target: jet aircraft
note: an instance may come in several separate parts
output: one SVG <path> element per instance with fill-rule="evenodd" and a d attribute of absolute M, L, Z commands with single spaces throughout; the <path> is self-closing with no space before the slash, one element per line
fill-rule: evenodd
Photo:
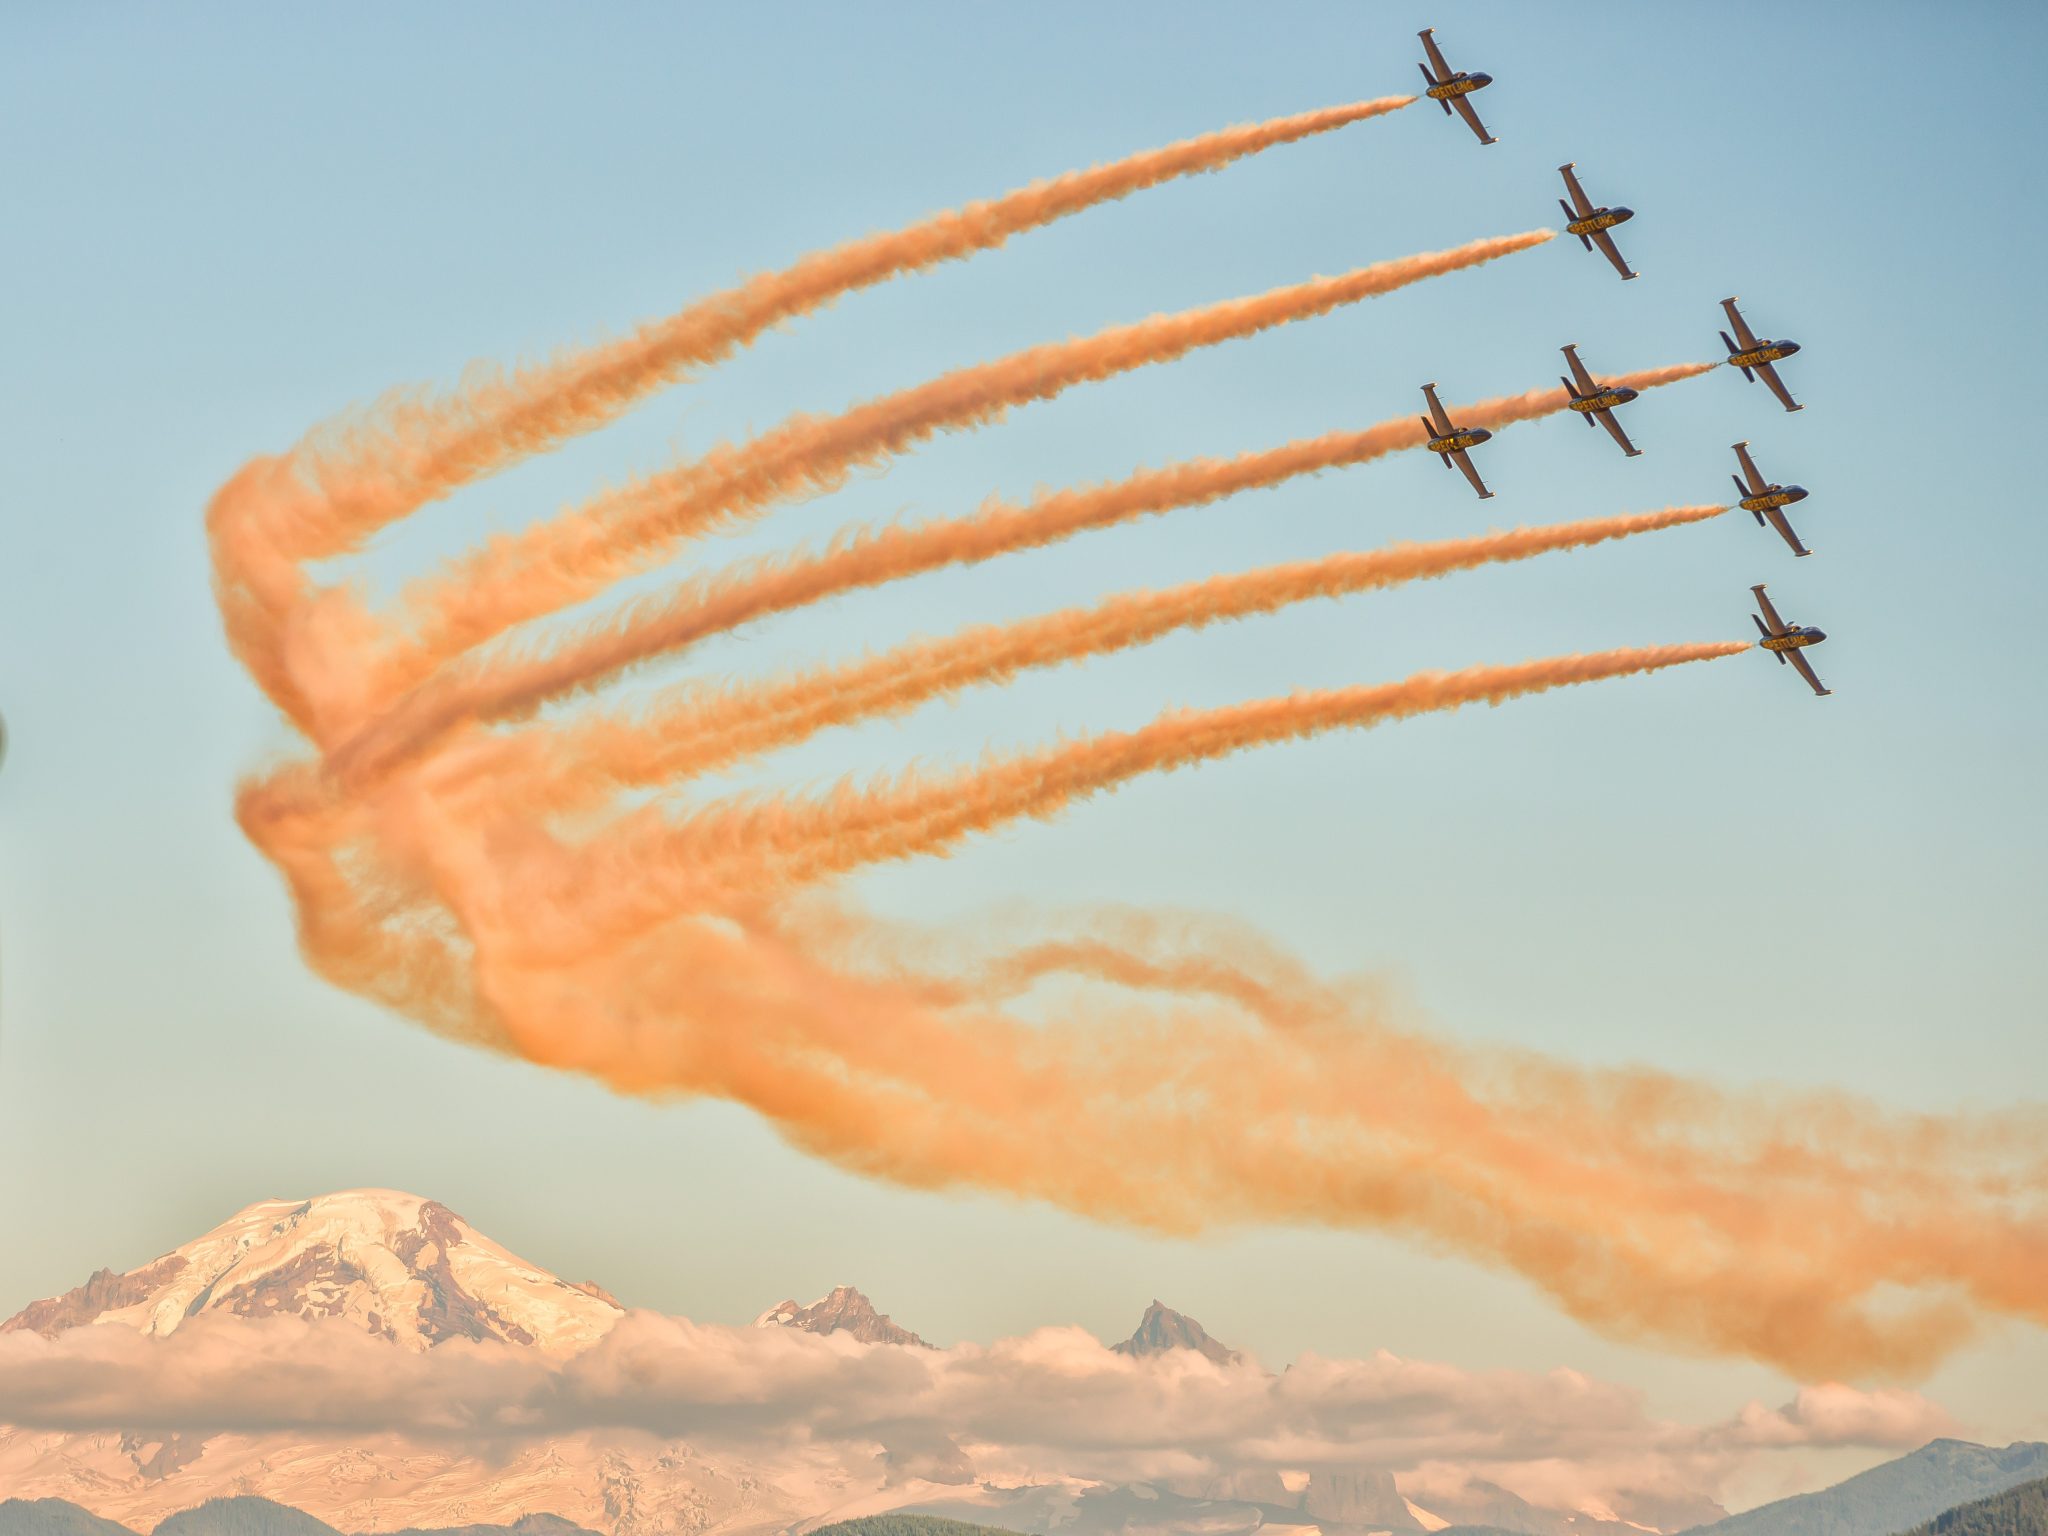
<path fill-rule="evenodd" d="M 1827 696 L 1832 691 L 1824 687 L 1801 652 L 1805 648 L 1823 642 L 1827 637 L 1824 631 L 1813 627 L 1785 624 L 1766 595 L 1764 584 L 1757 584 L 1751 589 L 1763 612 L 1761 617 L 1753 615 L 1753 620 L 1764 637 L 1759 643 L 1760 647 L 1775 654 L 1781 665 L 1789 661 L 1796 668 L 1818 696 Z"/>
<path fill-rule="evenodd" d="M 1806 498 L 1809 493 L 1801 486 L 1767 482 L 1759 472 L 1748 451 L 1748 442 L 1744 441 L 1732 445 L 1742 469 L 1742 474 L 1733 476 L 1740 496 L 1739 507 L 1752 513 L 1758 525 L 1773 527 L 1798 557 L 1809 555 L 1811 551 L 1803 546 L 1782 509 Z"/>
<path fill-rule="evenodd" d="M 1726 330 L 1720 333 L 1729 353 L 1728 364 L 1738 367 L 1751 382 L 1759 375 L 1788 412 L 1801 410 L 1772 366 L 1775 361 L 1791 357 L 1801 350 L 1799 343 L 1789 340 L 1758 339 L 1738 311 L 1736 297 L 1731 297 L 1721 302 L 1735 333 L 1732 338 Z"/>
<path fill-rule="evenodd" d="M 1593 206 L 1574 174 L 1574 162 L 1559 167 L 1570 196 L 1570 201 L 1558 200 L 1567 220 L 1566 231 L 1580 237 L 1583 248 L 1591 251 L 1596 245 L 1625 281 L 1640 275 L 1628 266 L 1608 232 L 1612 228 L 1632 218 L 1633 210 L 1624 206 Z"/>
<path fill-rule="evenodd" d="M 1454 464 L 1462 471 L 1481 499 L 1489 499 L 1493 496 L 1470 461 L 1466 450 L 1489 440 L 1492 434 L 1488 429 L 1459 427 L 1453 423 L 1435 393 L 1434 382 L 1422 386 L 1430 413 L 1420 419 L 1428 435 L 1426 446 L 1430 452 L 1437 454 L 1447 469 Z"/>
<path fill-rule="evenodd" d="M 1599 386 L 1576 354 L 1576 344 L 1569 344 L 1561 349 L 1570 366 L 1572 377 L 1561 377 L 1561 381 L 1571 398 L 1569 408 L 1580 415 L 1590 428 L 1596 421 L 1605 428 L 1628 456 L 1639 456 L 1641 451 L 1634 446 L 1613 414 L 1614 408 L 1636 399 L 1639 391 L 1623 386 Z"/>
<path fill-rule="evenodd" d="M 1418 64 L 1428 83 L 1426 95 L 1440 103 L 1447 116 L 1455 109 L 1485 146 L 1498 142 L 1485 129 L 1469 100 L 1469 94 L 1492 83 L 1492 76 L 1482 72 L 1451 71 L 1433 37 L 1433 29 L 1424 29 L 1418 34 L 1429 57 L 1429 64 Z"/>

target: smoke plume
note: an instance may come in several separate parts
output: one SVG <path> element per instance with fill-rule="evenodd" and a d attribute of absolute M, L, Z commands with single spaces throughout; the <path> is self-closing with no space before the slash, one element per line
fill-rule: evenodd
<path fill-rule="evenodd" d="M 1167 1233 L 1276 1222 L 1385 1231 L 1519 1275 L 1587 1324 L 1619 1337 L 1769 1362 L 1808 1379 L 1918 1374 L 2001 1317 L 2048 1322 L 2048 1226 L 2041 1209 L 2048 1136 L 2039 1114 L 1912 1118 L 1839 1097 L 1728 1093 L 1650 1072 L 1604 1071 L 1427 1036 L 1356 979 L 1317 977 L 1274 942 L 1220 920 L 1091 910 L 924 933 L 865 914 L 837 882 L 884 861 L 944 856 L 972 837 L 1230 753 L 1740 654 L 1738 641 L 1600 651 L 1162 715 L 1138 728 L 807 795 L 688 796 L 707 770 L 954 690 L 1283 606 L 1711 519 L 1712 505 L 1375 550 L 1227 576 L 937 639 L 755 685 L 660 698 L 644 716 L 543 711 L 704 639 L 800 606 L 1422 445 L 1413 416 L 1227 459 L 1205 458 L 715 572 L 615 615 L 519 648 L 508 632 L 599 593 L 694 537 L 1061 390 L 1530 248 L 1548 232 L 1500 237 L 1016 353 L 823 418 L 797 417 L 453 561 L 384 615 L 305 572 L 462 484 L 612 419 L 648 393 L 837 295 L 979 249 L 1111 197 L 1404 105 L 1401 97 L 1215 134 L 821 254 L 703 301 L 626 339 L 433 399 L 388 399 L 358 423 L 249 464 L 215 497 L 208 516 L 223 619 L 237 654 L 314 750 L 242 785 L 236 815 L 289 885 L 306 960 L 322 975 L 453 1037 L 650 1096 L 713 1096 L 748 1106 L 809 1154 L 914 1188 L 988 1191 Z M 1456 407 L 1459 423 L 1496 429 L 1565 408 L 1561 389 Z M 1811 1414 L 1863 1422 L 1874 1398 L 1814 1397 Z M 1703 363 L 1621 377 L 1639 390 L 1705 372 Z M 1810 1433 L 1783 1413 L 1753 1425 L 1758 1440 Z"/>

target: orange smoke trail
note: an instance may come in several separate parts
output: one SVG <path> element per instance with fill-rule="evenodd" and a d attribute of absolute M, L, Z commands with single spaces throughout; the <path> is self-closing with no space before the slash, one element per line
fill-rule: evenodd
<path fill-rule="evenodd" d="M 830 966 L 802 922 L 745 928 L 669 927 L 625 949 L 564 967 L 528 965 L 517 932 L 484 944 L 483 979 L 524 1055 L 635 1091 L 708 1093 L 750 1104 L 804 1151 L 911 1188 L 983 1190 L 1042 1200 L 1099 1219 L 1182 1233 L 1274 1221 L 1397 1231 L 1527 1277 L 1571 1313 L 1611 1334 L 1767 1360 L 1810 1378 L 1919 1372 L 1975 1329 L 1970 1307 L 1943 1294 L 1953 1287 L 1981 1306 L 2039 1317 L 2048 1306 L 2013 1273 L 2048 1256 L 2040 1226 L 1980 1198 L 1893 1196 L 1888 1172 L 1926 1149 L 1921 1128 L 1857 1105 L 1859 1158 L 1788 1157 L 1791 1148 L 1822 1147 L 1838 1116 L 1823 1101 L 1743 1106 L 1651 1074 L 1570 1072 L 1573 1105 L 1601 1121 L 1587 1137 L 1576 1122 L 1490 1082 L 1485 1061 L 1399 1033 L 1369 1015 L 1254 1033 L 1187 1010 L 1156 1021 L 1093 1009 L 1077 1019 L 1030 1027 L 995 1013 L 936 1009 L 911 987 Z M 1934 1295 L 1893 1309 L 1872 1294 L 1891 1284 Z M 1643 1118 L 1668 1100 L 1690 1112 L 1677 1131 Z M 1609 1156 L 1606 1144 L 1644 1138 L 1661 1156 Z"/>
<path fill-rule="evenodd" d="M 417 754 L 463 721 L 519 718 L 553 699 L 601 687 L 629 668 L 769 614 L 786 611 L 830 595 L 1055 542 L 1078 533 L 1224 497 L 1330 468 L 1358 464 L 1422 445 L 1427 436 L 1414 416 L 1401 416 L 1360 431 L 1333 433 L 1226 460 L 1192 460 L 1107 485 L 1054 493 L 1020 506 L 991 499 L 975 515 L 908 528 L 892 527 L 840 540 L 831 552 L 753 563 L 736 574 L 685 583 L 666 599 L 635 605 L 607 624 L 571 635 L 541 655 L 484 658 L 445 669 L 329 755 L 330 769 L 351 782 L 367 782 Z M 1565 390 L 1548 388 L 1459 407 L 1460 422 L 1497 428 L 1552 414 L 1570 403 Z M 1715 364 L 1683 364 L 1622 375 L 1615 381 L 1641 391 L 1707 373 Z"/>
<path fill-rule="evenodd" d="M 289 882 L 307 960 L 324 975 L 455 1038 L 651 1095 L 710 1094 L 753 1108 L 808 1153 L 909 1187 L 979 1189 L 1165 1232 L 1284 1222 L 1394 1232 L 1524 1277 L 1606 1334 L 1765 1361 L 1809 1378 L 1921 1373 L 1996 1316 L 2048 1322 L 2047 1126 L 2040 1115 L 1905 1118 L 1841 1096 L 1731 1096 L 1654 1073 L 1589 1071 L 1499 1049 L 1460 1049 L 1396 1028 L 1359 985 L 1326 982 L 1254 936 L 1089 912 L 1074 935 L 978 950 L 952 929 L 941 957 L 831 898 L 830 880 L 876 861 L 947 852 L 968 836 L 1160 773 L 1261 745 L 1746 650 L 1742 642 L 1565 657 L 1163 717 L 1140 729 L 1003 758 L 955 775 L 846 787 L 821 801 L 715 802 L 679 824 L 607 803 L 610 825 L 528 814 L 546 795 L 656 782 L 940 691 L 1262 608 L 1579 542 L 1715 514 L 1705 507 L 1359 554 L 1143 594 L 688 705 L 649 724 L 485 729 L 698 638 L 803 603 L 1420 444 L 1412 419 L 1227 461 L 1208 460 L 722 574 L 539 656 L 452 657 L 694 533 L 1055 389 L 1081 354 L 1049 347 L 817 422 L 802 421 L 495 548 L 420 595 L 421 632 L 397 633 L 353 599 L 313 594 L 303 568 L 463 482 L 609 419 L 676 376 L 845 291 L 972 250 L 1134 187 L 1404 104 L 1405 98 L 1231 131 L 807 259 L 628 338 L 440 401 L 391 403 L 365 427 L 246 465 L 208 513 L 221 606 L 236 653 L 325 754 L 243 787 L 237 817 Z M 1457 409 L 1459 420 L 1493 428 L 1563 408 L 1552 390 Z M 1043 978 L 1060 978 L 1066 1012 L 1028 1021 L 1001 1008 Z M 1163 346 L 1186 315 L 1126 330 Z M 1705 370 L 1698 366 L 1626 378 L 1637 389 Z"/>
<path fill-rule="evenodd" d="M 254 458 L 216 494 L 208 513 L 217 595 L 232 646 L 266 691 L 302 727 L 312 704 L 278 660 L 287 617 L 307 593 L 300 565 L 350 551 L 369 535 L 458 487 L 611 421 L 647 395 L 750 344 L 768 329 L 868 286 L 1002 245 L 1012 237 L 1153 186 L 1400 109 L 1416 98 L 1393 96 L 1235 126 L 1053 179 L 820 252 L 702 300 L 615 343 L 578 350 L 547 364 L 468 382 L 454 395 L 430 400 L 394 394 L 374 408 L 367 422 L 322 428 L 286 454 Z"/>
<path fill-rule="evenodd" d="M 913 643 L 854 664 L 819 669 L 776 685 L 748 685 L 641 720 L 595 719 L 567 725 L 539 737 L 552 781 L 578 800 L 619 788 L 675 781 L 801 741 L 819 731 L 875 715 L 906 711 L 936 696 L 966 687 L 1002 683 L 1021 671 L 1142 644 L 1176 630 L 1241 618 L 1312 599 L 1329 598 L 1712 519 L 1728 510 L 1725 505 L 1700 505 L 1350 553 L 1199 581 L 1163 591 L 1120 594 L 1090 608 L 1077 608 L 1007 625 L 980 626 L 939 641 Z M 524 776 L 505 763 L 506 777 L 515 781 Z M 518 789 L 506 792 L 533 806 Z"/>
<path fill-rule="evenodd" d="M 747 444 L 717 448 L 699 460 L 628 485 L 521 535 L 493 541 L 408 595 L 405 606 L 417 617 L 420 641 L 410 652 L 383 661 L 379 697 L 391 697 L 447 659 L 521 623 L 583 601 L 683 540 L 792 496 L 833 490 L 857 467 L 876 464 L 942 431 L 986 424 L 1017 405 L 1047 399 L 1081 382 L 1096 381 L 1400 289 L 1426 279 L 1490 262 L 1549 241 L 1553 233 L 1539 230 L 1379 263 L 1349 273 L 1105 330 L 1089 337 L 1034 347 L 996 361 L 957 369 L 931 381 L 824 419 L 798 416 Z"/>
<path fill-rule="evenodd" d="M 1021 754 L 928 782 L 909 775 L 899 782 L 863 790 L 844 786 L 819 800 L 712 806 L 669 828 L 649 834 L 645 815 L 627 819 L 613 836 L 586 850 L 576 870 L 557 869 L 551 900 L 574 909 L 600 946 L 680 912 L 764 900 L 778 888 L 815 882 L 875 863 L 945 852 L 969 836 L 1021 818 L 1049 819 L 1073 803 L 1148 773 L 1165 772 L 1262 746 L 1434 712 L 1743 653 L 1750 643 L 1735 641 L 1619 650 L 1415 675 L 1399 682 L 1299 694 L 1222 708 L 1171 713 L 1134 732 L 1103 734 L 1038 752 Z"/>

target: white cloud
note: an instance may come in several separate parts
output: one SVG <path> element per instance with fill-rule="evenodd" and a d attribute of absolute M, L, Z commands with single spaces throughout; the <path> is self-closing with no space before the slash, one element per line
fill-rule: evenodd
<path fill-rule="evenodd" d="M 1710 1492 L 1738 1464 L 1762 1452 L 1808 1446 L 1907 1448 L 1951 1427 L 1940 1408 L 1911 1392 L 1817 1385 L 1776 1410 L 1755 1402 L 1724 1423 L 1692 1427 L 1650 1417 L 1638 1392 L 1572 1372 L 1475 1372 L 1381 1353 L 1361 1360 L 1309 1355 L 1278 1375 L 1249 1362 L 1223 1367 L 1189 1351 L 1136 1360 L 1071 1327 L 946 1350 L 883 1347 L 785 1329 L 724 1328 L 635 1311 L 598 1343 L 566 1360 L 506 1344 L 453 1341 L 417 1354 L 348 1328 L 285 1317 L 252 1320 L 203 1314 L 165 1338 L 111 1326 L 78 1328 L 49 1340 L 24 1331 L 0 1336 L 0 1422 L 41 1429 L 326 1434 L 398 1433 L 457 1447 L 499 1445 L 589 1430 L 626 1428 L 766 1454 L 796 1445 L 885 1455 L 890 1477 L 935 1479 L 1079 1477 L 1121 1481 L 1251 1470 L 1384 1470 L 1423 1490 L 1484 1478 L 1556 1507 L 1609 1499 L 1621 1491 L 1676 1497 Z"/>

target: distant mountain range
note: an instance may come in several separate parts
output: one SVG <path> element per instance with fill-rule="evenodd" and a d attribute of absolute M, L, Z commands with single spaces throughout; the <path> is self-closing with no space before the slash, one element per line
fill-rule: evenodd
<path fill-rule="evenodd" d="M 769 1440 L 741 1456 L 641 1433 L 581 1431 L 515 1441 L 486 1457 L 447 1437 L 249 1431 L 206 1435 L 26 1430 L 0 1425 L 0 1494 L 0 1536 L 413 1536 L 428 1530 L 463 1536 L 725 1536 L 811 1531 L 840 1514 L 956 1520 L 1030 1536 L 1339 1536 L 1490 1528 L 1520 1536 L 1652 1536 L 1688 1528 L 1710 1536 L 1892 1536 L 1946 1509 L 2048 1474 L 2048 1445 L 1989 1448 L 1945 1439 L 1827 1490 L 1726 1519 L 1709 1500 L 1630 1495 L 1615 1507 L 1545 1508 L 1477 1478 L 1416 1503 L 1386 1470 L 1321 1466 L 1295 1475 L 1257 1467 L 1149 1482 L 979 1480 L 966 1464 L 878 1462 L 872 1472 Z M 254 1205 L 194 1241 L 129 1272 L 100 1271 L 69 1292 L 25 1307 L 0 1329 L 58 1341 L 75 1330 L 107 1328 L 167 1339 L 202 1318 L 212 1347 L 238 1349 L 243 1323 L 292 1316 L 405 1359 L 456 1345 L 570 1363 L 629 1316 L 600 1286 L 567 1282 L 499 1247 L 441 1204 L 398 1192 L 370 1190 Z M 934 1349 L 847 1285 L 807 1305 L 787 1300 L 759 1314 L 757 1326 L 842 1338 L 860 1347 Z M 1117 1353 L 1144 1361 L 1193 1353 L 1233 1374 L 1258 1365 L 1155 1298 Z"/>
<path fill-rule="evenodd" d="M 2048 1476 L 2048 1443 L 2017 1443 L 2002 1449 L 1942 1438 L 1910 1454 L 1867 1471 L 1825 1490 L 1792 1497 L 1698 1528 L 1688 1536 L 1894 1536 L 1961 1504 Z"/>
<path fill-rule="evenodd" d="M 335 1528 L 299 1510 L 262 1498 L 244 1496 L 216 1499 L 165 1518 L 148 1536 L 343 1536 Z M 58 1499 L 0 1501 L 0 1536 L 143 1536 L 118 1523 L 97 1517 L 77 1505 Z M 474 1525 L 431 1530 L 409 1529 L 394 1536 L 597 1536 L 551 1514 L 527 1515 L 509 1525 Z"/>

